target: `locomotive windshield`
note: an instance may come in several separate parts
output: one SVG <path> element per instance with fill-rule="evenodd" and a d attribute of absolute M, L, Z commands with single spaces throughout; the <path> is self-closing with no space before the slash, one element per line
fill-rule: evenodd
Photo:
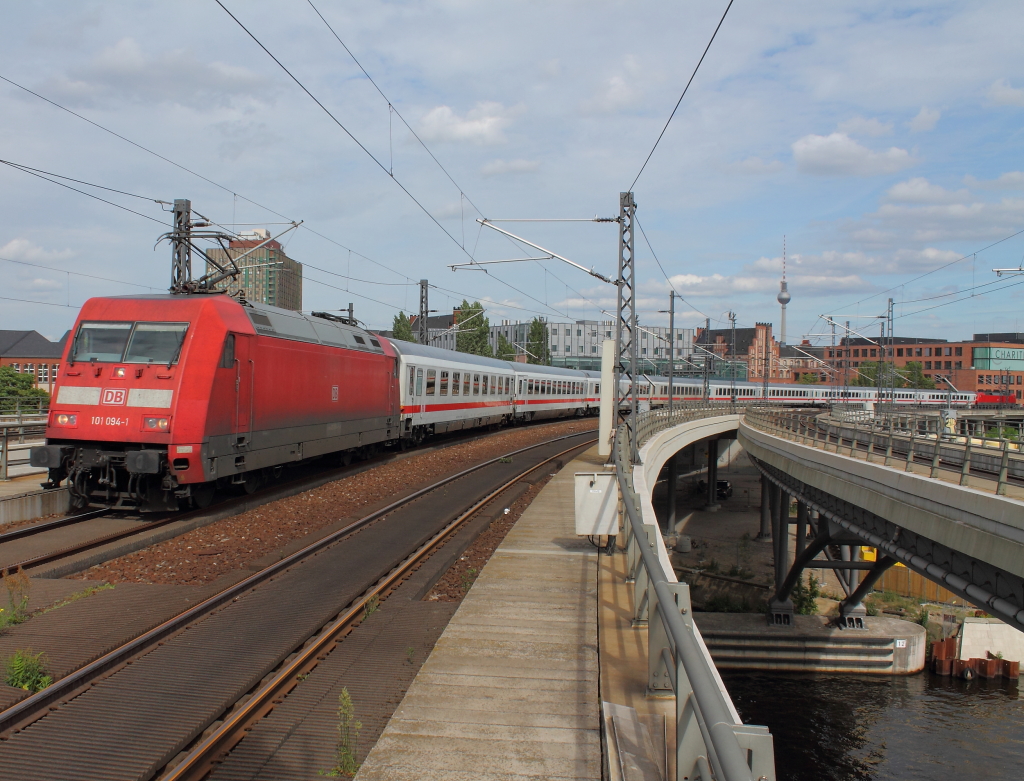
<path fill-rule="evenodd" d="M 177 361 L 189 323 L 163 323 L 83 322 L 76 336 L 71 361 L 83 361 L 143 363 L 165 363 L 169 365 Z"/>
<path fill-rule="evenodd" d="M 132 328 L 133 323 L 99 322 L 82 322 L 75 340 L 71 361 L 92 361 L 115 362 L 120 360 Z"/>
<path fill-rule="evenodd" d="M 169 365 L 177 360 L 188 325 L 187 323 L 137 323 L 123 360 L 128 363 L 165 363 Z"/>

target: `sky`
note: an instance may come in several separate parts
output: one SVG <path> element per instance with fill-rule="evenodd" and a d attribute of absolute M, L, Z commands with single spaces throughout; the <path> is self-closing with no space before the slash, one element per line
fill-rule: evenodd
<path fill-rule="evenodd" d="M 1023 255 L 1024 207 L 1024 58 L 1019 56 L 1024 4 L 1003 2 L 942 3 L 840 2 L 734 3 L 649 163 L 636 178 L 721 18 L 727 2 L 383 2 L 352 4 L 274 0 L 221 0 L 237 22 L 214 0 L 167 3 L 25 3 L 6 6 L 0 74 L 0 159 L 61 176 L 66 187 L 0 164 L 0 329 L 34 329 L 58 339 L 88 297 L 166 291 L 170 272 L 167 202 L 188 197 L 197 212 L 232 230 L 299 228 L 282 236 L 288 255 L 305 264 L 303 309 L 345 310 L 350 302 L 369 328 L 388 328 L 397 311 L 417 312 L 420 279 L 430 280 L 430 308 L 447 312 L 464 298 L 484 300 L 491 321 L 605 319 L 615 309 L 615 288 L 557 259 L 453 270 L 452 265 L 544 255 L 476 223 L 476 219 L 583 219 L 618 216 L 620 192 L 633 189 L 641 233 L 636 236 L 637 303 L 641 324 L 666 326 L 669 290 L 678 291 L 677 325 L 722 327 L 732 309 L 740 326 L 779 321 L 778 291 L 785 251 L 789 292 L 787 342 L 831 340 L 824 314 L 873 336 L 892 296 L 896 335 L 965 339 L 978 332 L 1023 330 L 1024 276 L 995 275 L 993 268 L 1020 268 Z M 495 223 L 546 249 L 613 278 L 618 256 L 617 225 L 585 221 Z"/>

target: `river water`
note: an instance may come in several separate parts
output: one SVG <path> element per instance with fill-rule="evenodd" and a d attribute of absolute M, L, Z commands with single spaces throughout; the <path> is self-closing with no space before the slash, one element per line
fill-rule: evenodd
<path fill-rule="evenodd" d="M 772 673 L 722 670 L 722 677 L 744 722 L 767 725 L 774 737 L 778 781 L 842 781 L 868 779 L 897 779 L 901 781 L 972 781 L 976 779 L 1024 779 L 1024 702 L 1016 682 L 975 680 L 970 682 L 925 673 L 904 677 Z"/>

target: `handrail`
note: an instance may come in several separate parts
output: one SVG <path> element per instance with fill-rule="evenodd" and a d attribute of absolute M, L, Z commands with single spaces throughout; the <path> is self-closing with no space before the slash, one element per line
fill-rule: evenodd
<path fill-rule="evenodd" d="M 878 459 L 886 466 L 895 467 L 898 462 L 903 471 L 912 472 L 917 456 L 931 456 L 931 469 L 921 475 L 938 479 L 942 463 L 960 469 L 959 485 L 981 488 L 985 486 L 971 483 L 972 460 L 974 468 L 996 474 L 996 495 L 1006 496 L 1009 477 L 1024 479 L 1024 440 L 1020 429 L 1000 420 L 960 421 L 955 427 L 964 431 L 949 431 L 939 416 L 919 416 L 898 412 L 858 422 L 838 418 L 834 415 L 816 415 L 803 411 L 756 406 L 746 410 L 745 419 L 748 424 L 767 433 L 778 434 L 815 448 L 832 449 L 838 454 L 853 457 L 863 454 L 867 461 Z M 1005 437 L 1006 429 L 1017 430 L 1016 438 Z M 902 447 L 902 454 L 893 449 L 898 442 Z M 989 436 L 993 427 L 999 436 Z M 861 451 L 858 445 L 864 445 L 867 450 Z"/>
<path fill-rule="evenodd" d="M 681 686 L 680 666 L 692 693 L 689 699 L 715 777 L 721 781 L 750 781 L 752 777 L 745 750 L 740 746 L 735 730 L 738 725 L 718 684 L 713 665 L 695 636 L 695 629 L 682 617 L 689 607 L 679 605 L 666 572 L 652 544 L 638 544 L 639 556 L 650 588 L 655 591 L 657 608 L 648 620 L 658 617 L 671 643 L 662 653 L 674 662 L 675 672 L 668 676 L 677 698 L 677 713 L 683 713 L 678 699 L 689 694 Z M 644 542 L 648 538 L 639 509 L 638 497 L 632 486 L 632 465 L 630 461 L 629 425 L 623 424 L 616 431 L 614 454 L 617 479 L 632 536 Z M 663 409 L 637 415 L 637 447 L 660 430 L 696 419 L 734 413 L 738 410 L 734 404 L 690 404 L 669 414 Z M 684 768 L 677 767 L 677 778 L 684 778 Z"/>

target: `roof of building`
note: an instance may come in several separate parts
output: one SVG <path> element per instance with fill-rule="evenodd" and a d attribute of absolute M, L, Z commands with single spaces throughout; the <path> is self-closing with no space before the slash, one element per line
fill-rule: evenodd
<path fill-rule="evenodd" d="M 454 323 L 454 318 L 453 314 L 446 314 L 442 315 L 428 315 L 427 320 L 427 325 L 428 329 L 446 329 L 451 328 Z M 415 325 L 419 318 L 419 314 L 413 314 L 409 318 L 415 329 Z"/>
<path fill-rule="evenodd" d="M 1014 332 L 1006 332 L 1002 333 L 991 333 L 973 334 L 973 342 L 992 342 L 1015 343 L 1024 343 L 1024 333 Z"/>
<path fill-rule="evenodd" d="M 824 347 L 807 344 L 799 345 L 780 345 L 779 350 L 779 358 L 808 358 L 809 355 L 821 359 L 824 349 Z"/>
<path fill-rule="evenodd" d="M 947 343 L 947 339 L 912 337 L 892 337 L 891 342 L 895 345 Z M 839 340 L 841 345 L 848 346 L 877 345 L 881 337 L 868 338 L 856 337 L 850 337 Z M 890 338 L 887 337 L 884 341 L 888 346 Z"/>
<path fill-rule="evenodd" d="M 28 331 L 0 330 L 0 357 L 11 358 L 34 358 L 57 359 L 61 358 L 68 334 L 66 333 L 60 342 L 52 342 L 34 330 Z"/>

